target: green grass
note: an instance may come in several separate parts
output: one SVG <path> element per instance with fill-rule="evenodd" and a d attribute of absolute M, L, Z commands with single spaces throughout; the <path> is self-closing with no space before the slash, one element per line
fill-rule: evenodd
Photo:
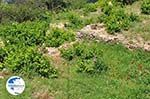
<path fill-rule="evenodd" d="M 150 94 L 148 93 L 150 90 L 149 75 L 150 77 L 150 60 L 149 62 L 150 53 L 141 51 L 139 50 L 134 51 L 130 51 L 122 46 L 121 45 L 107 44 L 102 42 L 100 43 L 96 43 L 103 53 L 104 62 L 109 66 L 109 70 L 107 72 L 97 75 L 91 75 L 84 73 L 77 73 L 76 70 L 76 66 L 77 62 L 76 59 L 73 60 L 69 62 L 64 60 L 61 65 L 60 63 L 58 67 L 64 70 L 60 72 L 60 73 L 59 77 L 55 79 L 51 79 L 34 77 L 35 78 L 31 79 L 24 77 L 26 84 L 26 88 L 25 92 L 21 95 L 16 97 L 14 96 L 9 95 L 5 88 L 5 83 L 8 76 L 4 79 L 0 79 L 0 97 L 2 97 L 2 99 L 31 99 L 32 96 L 33 98 L 33 93 L 35 92 L 39 92 L 42 90 L 48 90 L 48 93 L 50 93 L 57 99 L 148 99 L 150 98 Z M 142 65 L 142 69 L 139 69 L 138 65 Z M 91 44 L 94 42 L 90 42 Z"/>
<path fill-rule="evenodd" d="M 150 40 L 150 35 L 149 37 L 150 33 L 150 27 L 149 29 L 150 25 L 150 17 L 148 16 L 144 16 L 144 14 L 141 18 L 141 21 L 139 22 L 134 23 L 131 28 L 127 31 L 122 32 L 129 37 L 134 37 L 141 36 L 144 40 L 148 41 L 146 40 Z"/>
<path fill-rule="evenodd" d="M 138 15 L 140 20 L 141 21 L 136 22 L 133 24 L 132 25 L 128 31 L 124 31 L 123 33 L 128 36 L 131 37 L 141 36 L 141 37 L 145 39 L 143 40 L 150 40 L 150 27 L 149 29 L 150 25 L 150 16 L 145 14 L 142 14 L 141 12 L 141 8 L 140 10 L 142 2 L 139 0 L 140 1 L 133 3 L 135 4 L 129 5 L 125 8 L 125 9 L 127 13 L 134 13 Z"/>

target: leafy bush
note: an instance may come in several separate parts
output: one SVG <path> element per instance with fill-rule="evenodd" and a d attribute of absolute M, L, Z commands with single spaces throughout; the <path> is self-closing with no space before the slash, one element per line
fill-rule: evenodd
<path fill-rule="evenodd" d="M 72 12 L 69 12 L 67 15 L 68 21 L 69 19 L 69 25 L 68 23 L 67 27 L 75 28 L 79 28 L 82 27 L 83 23 L 83 21 L 80 16 L 76 13 Z"/>
<path fill-rule="evenodd" d="M 42 8 L 41 6 L 40 8 L 40 4 L 34 3 L 30 0 L 29 1 L 24 3 L 18 4 L 7 4 L 1 3 L 0 6 L 1 11 L 0 12 L 0 16 L 1 22 L 5 23 L 11 21 L 22 22 L 30 20 L 30 21 L 38 19 L 48 18 L 51 16 L 47 15 L 47 10 Z"/>
<path fill-rule="evenodd" d="M 43 44 L 45 40 L 46 32 L 48 24 L 46 22 L 42 21 L 43 22 L 39 21 L 34 21 L 36 22 L 25 22 L 20 24 L 16 23 L 10 24 L 12 25 L 1 26 L 0 28 L 1 32 L 0 30 L 0 35 L 6 44 L 6 45 L 11 44 L 23 44 L 29 46 L 34 45 L 38 45 Z"/>
<path fill-rule="evenodd" d="M 71 41 L 75 40 L 75 36 L 73 32 L 72 31 L 64 30 L 56 28 L 57 29 L 51 29 L 49 33 L 47 33 L 46 38 L 46 45 L 49 46 L 54 47 L 58 47 L 64 43 L 66 41 Z"/>
<path fill-rule="evenodd" d="M 48 59 L 41 54 L 37 49 L 35 46 L 39 46 L 45 43 L 46 41 L 46 33 L 48 25 L 47 22 L 43 21 L 36 21 L 32 22 L 28 21 L 29 22 L 18 23 L 14 23 L 9 25 L 5 25 L 0 27 L 0 35 L 1 39 L 4 43 L 4 48 L 1 48 L 0 51 L 0 69 L 5 68 L 13 72 L 20 72 L 24 74 L 31 75 L 39 75 L 45 77 L 53 77 L 57 75 L 56 71 L 51 65 Z"/>
<path fill-rule="evenodd" d="M 141 7 L 142 13 L 147 14 L 149 14 L 150 16 L 150 0 L 143 0 Z"/>
<path fill-rule="evenodd" d="M 68 49 L 62 49 L 61 51 L 63 59 L 64 58 L 68 60 L 72 60 L 73 58 L 78 57 L 77 60 L 78 58 L 77 63 L 77 71 L 80 72 L 94 74 L 92 73 L 96 74 L 94 73 L 100 73 L 107 70 L 107 67 L 103 61 L 101 57 L 102 57 L 102 53 L 101 51 L 98 47 L 96 43 L 89 43 L 91 44 L 83 43 L 79 43 L 75 44 L 71 47 Z"/>
<path fill-rule="evenodd" d="M 84 13 L 93 12 L 97 10 L 97 6 L 94 4 L 86 4 L 84 8 L 82 9 L 86 12 Z"/>
<path fill-rule="evenodd" d="M 69 60 L 69 61 L 73 59 L 75 57 L 75 53 L 73 48 L 69 48 L 68 50 L 62 49 L 61 48 L 61 53 L 62 55 L 61 56 L 67 60 Z"/>
<path fill-rule="evenodd" d="M 103 59 L 97 58 L 90 58 L 92 59 L 84 60 L 79 60 L 77 64 L 78 68 L 77 66 L 77 71 L 80 72 L 84 73 L 97 74 L 101 73 L 107 70 L 107 67 L 102 60 Z"/>
<path fill-rule="evenodd" d="M 139 16 L 137 14 L 131 13 L 129 16 L 130 21 L 132 22 L 139 21 Z"/>
<path fill-rule="evenodd" d="M 59 19 L 62 23 L 62 19 L 65 23 L 65 27 L 68 29 L 77 30 L 75 29 L 80 29 L 89 24 L 97 22 L 98 20 L 97 16 L 88 17 L 84 17 L 89 13 L 84 13 L 84 10 L 82 13 L 82 10 L 80 14 L 80 12 L 76 12 L 72 10 L 73 11 L 65 11 L 61 13 L 58 13 L 56 17 L 56 20 L 59 21 Z"/>
<path fill-rule="evenodd" d="M 90 59 L 95 56 L 97 55 L 101 56 L 101 52 L 102 53 L 100 49 L 98 49 L 98 47 L 97 43 L 90 43 L 88 44 L 84 42 L 82 43 L 76 43 L 72 46 L 67 49 L 68 50 L 64 49 L 61 49 L 62 54 L 62 58 L 63 56 L 64 58 L 69 60 L 69 57 L 66 56 L 73 56 L 73 58 L 72 59 L 77 56 L 78 57 L 82 58 L 83 59 Z M 67 55 L 70 54 L 72 55 Z"/>
<path fill-rule="evenodd" d="M 137 18 L 138 20 L 137 15 L 133 14 L 130 15 L 125 13 L 124 9 L 120 6 L 116 6 L 115 4 L 113 5 L 105 4 L 103 7 L 102 12 L 103 10 L 103 14 L 99 17 L 100 22 L 104 22 L 107 28 L 108 32 L 112 33 L 119 32 L 122 30 L 124 30 L 128 29 L 128 28 L 132 22 L 137 20 Z"/>
<path fill-rule="evenodd" d="M 86 45 L 84 43 L 81 47 L 81 44 L 77 43 L 78 44 L 75 44 L 67 49 L 60 49 L 62 57 L 66 59 L 66 60 L 70 60 L 74 59 L 77 55 L 79 57 L 83 57 L 84 54 L 82 53 L 86 51 L 83 51 L 86 49 Z"/>
<path fill-rule="evenodd" d="M 24 46 L 25 47 L 21 46 L 23 47 L 21 48 L 16 47 L 14 51 L 9 52 L 8 57 L 4 60 L 3 67 L 8 69 L 9 70 L 13 72 L 18 72 L 29 75 L 33 75 L 35 74 L 45 77 L 49 77 L 56 76 L 57 72 L 56 71 L 51 65 L 49 59 L 45 57 L 33 47 L 28 47 L 28 48 Z"/>

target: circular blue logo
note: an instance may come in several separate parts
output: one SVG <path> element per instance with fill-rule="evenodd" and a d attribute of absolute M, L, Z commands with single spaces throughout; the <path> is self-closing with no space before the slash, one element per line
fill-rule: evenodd
<path fill-rule="evenodd" d="M 22 93 L 23 93 L 23 92 L 25 88 L 25 83 L 23 79 L 21 77 L 17 76 L 13 76 L 9 78 L 6 83 L 6 88 L 9 93 L 13 95 L 18 95 Z"/>

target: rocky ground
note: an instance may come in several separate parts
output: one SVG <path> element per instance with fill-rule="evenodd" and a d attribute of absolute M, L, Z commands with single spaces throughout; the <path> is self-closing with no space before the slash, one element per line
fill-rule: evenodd
<path fill-rule="evenodd" d="M 121 33 L 117 33 L 112 35 L 106 32 L 106 30 L 103 24 L 91 24 L 93 25 L 88 25 L 82 29 L 77 33 L 77 38 L 80 39 L 85 38 L 89 39 L 93 39 L 98 40 L 96 41 L 102 40 L 106 42 L 110 42 L 121 43 L 126 47 L 130 49 L 139 49 L 139 48 L 144 50 L 146 51 L 150 51 L 150 41 L 145 41 L 142 37 L 138 36 L 135 38 L 131 38 L 126 36 Z"/>
<path fill-rule="evenodd" d="M 60 51 L 58 50 L 61 48 L 68 48 L 68 46 L 70 46 L 75 43 L 85 38 L 90 40 L 92 39 L 93 41 L 93 39 L 97 41 L 101 41 L 117 43 L 122 43 L 123 45 L 131 50 L 136 49 L 142 49 L 146 51 L 150 52 L 150 41 L 145 41 L 142 37 L 138 36 L 135 38 L 128 37 L 126 36 L 122 33 L 117 33 L 112 35 L 112 34 L 107 33 L 106 28 L 105 30 L 104 24 L 103 24 L 97 23 L 99 24 L 94 24 L 88 25 L 83 28 L 79 31 L 77 32 L 76 37 L 76 41 L 68 43 L 66 43 L 60 46 L 59 48 L 49 47 L 46 48 L 47 52 L 47 54 L 51 56 L 55 59 L 59 59 L 60 55 Z M 59 24 L 61 25 L 57 25 L 54 27 L 60 28 L 64 28 L 66 27 L 62 25 L 64 24 Z"/>

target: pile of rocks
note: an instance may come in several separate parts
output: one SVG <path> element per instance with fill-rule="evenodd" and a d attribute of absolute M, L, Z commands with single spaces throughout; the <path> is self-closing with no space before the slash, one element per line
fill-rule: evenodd
<path fill-rule="evenodd" d="M 146 51 L 150 51 L 150 41 L 146 41 L 141 37 L 139 36 L 133 39 L 134 38 L 127 37 L 123 34 L 120 33 L 119 35 L 119 33 L 112 35 L 108 33 L 107 32 L 104 26 L 104 24 L 90 24 L 92 25 L 88 25 L 82 29 L 77 33 L 77 39 L 81 39 L 85 38 L 89 39 L 102 40 L 106 42 L 110 42 L 121 43 L 127 47 L 127 48 L 132 49 L 142 48 L 143 49 Z"/>

